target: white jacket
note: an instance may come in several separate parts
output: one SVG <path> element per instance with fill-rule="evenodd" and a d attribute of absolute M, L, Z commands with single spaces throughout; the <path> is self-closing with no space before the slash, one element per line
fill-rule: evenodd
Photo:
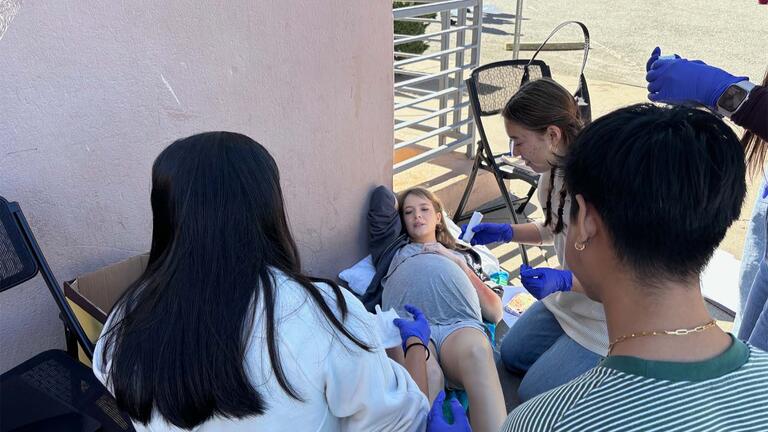
<path fill-rule="evenodd" d="M 276 271 L 276 331 L 283 370 L 288 381 L 306 402 L 299 402 L 289 397 L 278 384 L 271 368 L 267 351 L 263 308 L 260 302 L 246 356 L 246 369 L 255 388 L 265 399 L 267 410 L 265 415 L 238 419 L 213 418 L 193 429 L 200 432 L 221 431 L 424 431 L 429 407 L 426 398 L 405 369 L 387 357 L 376 332 L 374 318 L 353 295 L 342 289 L 349 311 L 345 324 L 349 331 L 374 348 L 372 352 L 362 350 L 338 332 L 326 319 L 314 302 L 300 285 Z M 181 431 L 153 411 L 151 422 L 145 426 L 134 421 L 136 431 Z M 100 382 L 105 382 L 100 339 L 93 360 L 93 369 Z M 324 294 L 331 309 L 339 315 L 332 290 L 326 284 L 315 284 Z M 113 318 L 110 314 L 106 329 Z"/>

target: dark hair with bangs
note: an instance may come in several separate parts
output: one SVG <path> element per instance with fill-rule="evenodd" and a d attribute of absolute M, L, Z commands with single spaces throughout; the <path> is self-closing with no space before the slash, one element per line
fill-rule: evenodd
<path fill-rule="evenodd" d="M 639 104 L 617 110 L 600 118 L 583 130 L 566 156 L 565 179 L 570 194 L 582 194 L 585 201 L 593 205 L 607 227 L 618 257 L 635 271 L 635 275 L 650 283 L 663 279 L 685 280 L 700 273 L 725 235 L 729 226 L 738 218 L 746 190 L 744 153 L 738 138 L 728 126 L 711 113 L 686 107 L 661 107 L 648 104 Z M 572 199 L 572 219 L 578 213 L 579 205 Z"/>
<path fill-rule="evenodd" d="M 278 383 L 293 399 L 302 400 L 287 380 L 280 361 L 279 346 L 276 341 L 275 303 L 278 287 L 273 279 L 273 270 L 279 271 L 302 286 L 328 321 L 347 339 L 363 349 L 371 349 L 343 327 L 347 306 L 340 288 L 332 281 L 310 277 L 302 273 L 299 255 L 288 225 L 277 165 L 266 149 L 245 135 L 228 132 L 208 132 L 176 141 L 158 156 L 153 166 L 151 201 L 153 213 L 152 245 L 147 269 L 115 305 L 116 318 L 106 334 L 102 354 L 104 359 L 111 359 L 111 366 L 107 372 L 118 406 L 139 422 L 147 425 L 154 409 L 171 424 L 189 430 L 215 415 L 232 418 L 261 415 L 268 411 L 263 397 L 250 382 L 244 363 L 257 308 L 264 309 L 267 352 Z M 338 318 L 329 306 L 330 300 L 312 282 L 323 282 L 331 287 L 341 313 Z"/>

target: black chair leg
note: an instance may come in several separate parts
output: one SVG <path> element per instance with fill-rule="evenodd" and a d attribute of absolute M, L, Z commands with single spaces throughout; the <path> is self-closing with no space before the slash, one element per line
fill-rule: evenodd
<path fill-rule="evenodd" d="M 513 224 L 519 224 L 516 213 L 515 208 L 511 200 L 509 192 L 507 190 L 500 172 L 494 163 L 493 168 L 493 173 L 495 178 L 501 194 L 503 198 L 507 208 L 511 216 Z M 528 266 L 529 262 L 526 250 L 523 244 L 518 243 L 518 247 L 520 248 L 522 263 Z"/>
<path fill-rule="evenodd" d="M 525 208 L 528 204 L 534 193 L 536 189 L 537 188 L 532 186 L 529 190 L 526 197 L 525 201 L 518 206 L 516 210 L 517 215 L 518 214 L 523 214 Z"/>
<path fill-rule="evenodd" d="M 78 360 L 79 355 L 78 354 L 78 349 L 79 343 L 78 345 L 77 339 L 73 332 L 64 324 L 65 341 L 66 345 L 66 350 L 67 354 L 71 356 L 73 359 Z"/>

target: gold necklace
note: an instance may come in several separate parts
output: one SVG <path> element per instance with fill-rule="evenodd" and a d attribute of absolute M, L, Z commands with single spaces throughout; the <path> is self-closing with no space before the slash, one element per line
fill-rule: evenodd
<path fill-rule="evenodd" d="M 687 328 L 672 330 L 661 330 L 647 331 L 620 336 L 610 343 L 608 353 L 612 351 L 616 344 L 623 342 L 627 340 L 639 337 L 664 335 L 679 336 L 684 336 L 689 334 L 701 332 L 713 327 L 717 325 L 714 319 L 706 323 L 692 328 Z"/>

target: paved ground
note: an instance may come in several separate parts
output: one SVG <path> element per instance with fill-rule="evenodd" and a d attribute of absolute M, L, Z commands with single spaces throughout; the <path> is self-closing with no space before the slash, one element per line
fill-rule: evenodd
<path fill-rule="evenodd" d="M 654 0 L 639 2 L 607 2 L 599 0 L 541 0 L 524 2 L 521 42 L 541 42 L 558 23 L 568 20 L 580 20 L 590 28 L 592 47 L 586 73 L 593 102 L 593 116 L 597 117 L 621 106 L 646 101 L 644 66 L 650 52 L 657 44 L 668 53 L 676 52 L 690 58 L 698 58 L 715 65 L 721 65 L 733 72 L 750 76 L 753 81 L 760 81 L 768 65 L 768 6 L 760 6 L 753 0 L 722 2 L 697 1 L 677 2 Z M 513 57 L 511 52 L 505 50 L 505 44 L 513 41 L 515 0 L 486 0 L 480 64 Z M 539 56 L 551 66 L 555 78 L 574 89 L 582 52 L 545 52 Z M 750 181 L 748 195 L 741 218 L 729 231 L 721 247 L 740 260 L 745 230 L 756 192 L 756 182 Z M 562 29 L 552 42 L 577 42 L 582 40 L 579 27 Z M 505 143 L 502 129 L 497 126 L 495 134 Z M 521 58 L 531 56 L 531 52 L 521 52 Z"/>
<path fill-rule="evenodd" d="M 524 2 L 522 32 L 524 42 L 540 42 L 558 23 L 568 20 L 578 20 L 584 22 L 590 30 L 593 48 L 589 68 L 590 78 L 645 87 L 643 69 L 649 53 L 657 44 L 670 53 L 675 52 L 689 58 L 697 58 L 714 65 L 721 65 L 736 73 L 745 74 L 757 79 L 762 77 L 768 62 L 768 6 L 758 5 L 755 0 L 735 0 L 724 2 L 697 0 L 678 2 L 659 0 L 607 2 L 603 0 L 538 0 Z M 512 41 L 514 11 L 516 2 L 512 0 L 485 0 L 486 19 L 481 56 L 484 62 L 511 57 L 511 53 L 503 52 L 503 44 Z M 570 65 L 575 70 L 580 54 L 572 53 L 565 55 L 548 53 L 543 59 L 551 63 L 553 68 Z M 563 35 L 555 37 L 559 41 L 580 41 L 580 31 L 575 27 L 570 31 L 563 29 Z"/>

